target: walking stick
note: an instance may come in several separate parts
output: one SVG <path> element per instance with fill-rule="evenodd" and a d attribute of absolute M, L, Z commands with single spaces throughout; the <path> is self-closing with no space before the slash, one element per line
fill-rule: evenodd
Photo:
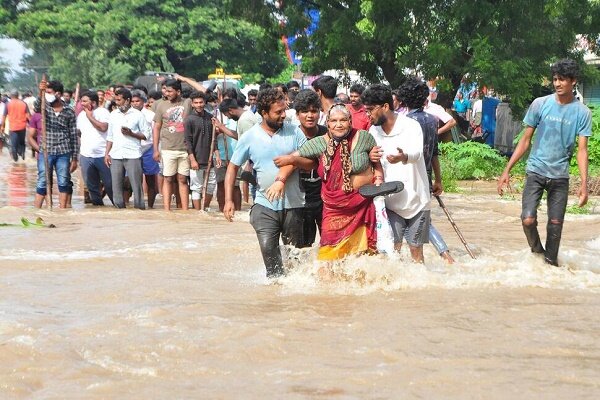
<path fill-rule="evenodd" d="M 438 195 L 435 196 L 440 206 L 443 210 L 452 226 L 457 234 L 459 238 L 465 247 L 469 255 L 474 259 L 476 258 L 472 252 L 463 236 L 458 227 L 451 216 L 448 210 L 444 204 L 440 196 Z"/>
<path fill-rule="evenodd" d="M 213 123 L 212 130 L 212 137 L 209 156 L 208 163 L 205 174 L 203 184 L 201 200 L 201 210 L 203 211 L 205 210 L 204 206 L 207 192 L 207 187 L 209 179 L 210 170 L 212 165 L 212 161 L 214 149 L 216 138 L 216 127 Z"/>
<path fill-rule="evenodd" d="M 79 100 L 80 92 L 80 83 L 78 82 L 77 81 L 76 88 L 74 96 L 74 104 L 76 105 Z"/>
<path fill-rule="evenodd" d="M 41 112 L 42 138 L 43 153 L 45 170 L 46 188 L 46 203 L 52 211 L 53 206 L 52 197 L 52 184 L 51 180 L 53 172 L 49 171 L 48 150 L 48 143 L 46 125 L 46 107 L 45 90 L 40 89 Z M 44 73 L 41 80 L 46 81 L 46 76 Z"/>
<path fill-rule="evenodd" d="M 229 158 L 228 149 L 227 137 L 224 133 L 220 133 L 223 135 L 224 148 L 225 158 L 225 166 L 227 166 L 228 156 Z M 223 92 L 225 92 L 226 86 L 226 76 L 224 71 L 223 76 Z M 223 114 L 219 111 L 220 117 L 220 122 L 223 123 Z"/>

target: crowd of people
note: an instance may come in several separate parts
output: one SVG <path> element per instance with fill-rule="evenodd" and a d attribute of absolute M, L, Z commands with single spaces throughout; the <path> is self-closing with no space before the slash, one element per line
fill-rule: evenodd
<path fill-rule="evenodd" d="M 377 253 L 377 222 L 373 197 L 385 196 L 385 207 L 397 252 L 406 240 L 413 261 L 424 262 L 423 244 L 431 242 L 445 262 L 454 262 L 445 241 L 431 222 L 430 199 L 443 191 L 438 149 L 438 138 L 457 124 L 455 118 L 432 100 L 433 89 L 419 77 L 408 77 L 396 91 L 383 84 L 353 85 L 347 94 L 338 92 L 338 80 L 324 74 L 312 82 L 310 89 L 301 89 L 297 81 L 263 86 L 244 95 L 238 89 L 212 90 L 189 78 L 177 75 L 162 82 L 162 92 L 147 91 L 145 87 L 119 86 L 106 90 L 87 90 L 75 98 L 57 81 L 39 83 L 44 99 L 20 99 L 16 91 L 0 115 L 10 123 L 11 157 L 25 157 L 25 140 L 37 154 L 38 176 L 34 206 L 41 208 L 47 196 L 48 179 L 56 172 L 60 208 L 70 207 L 73 186 L 71 175 L 80 165 L 89 203 L 102 206 L 106 195 L 115 208 L 126 208 L 132 194 L 135 209 L 153 208 L 157 194 L 162 194 L 164 210 L 190 208 L 208 208 L 216 191 L 218 207 L 229 221 L 252 196 L 250 222 L 256 233 L 268 277 L 275 277 L 284 273 L 279 241 L 300 248 L 311 246 L 320 234 L 319 260 L 333 261 L 351 254 Z M 572 61 L 566 59 L 554 65 L 555 100 L 536 100 L 525 119 L 526 132 L 499 183 L 499 193 L 509 180 L 508 171 L 528 148 L 534 131 L 539 127 L 528 164 L 528 177 L 524 195 L 523 226 L 533 252 L 545 254 L 546 261 L 555 266 L 567 195 L 564 179 L 568 179 L 568 163 L 577 135 L 580 139 L 578 154 L 582 178 L 587 179 L 587 138 L 591 133 L 588 109 L 568 95 L 578 75 Z M 537 233 L 535 211 L 545 188 L 552 203 L 545 251 Z M 477 119 L 476 103 L 471 108 L 459 94 L 453 108 L 463 118 L 470 109 Z M 580 203 L 587 201 L 586 185 L 582 185 Z M 552 135 L 559 135 L 564 146 L 558 148 Z M 42 134 L 42 107 L 45 112 L 45 139 Z M 182 83 L 192 89 L 184 93 Z"/>

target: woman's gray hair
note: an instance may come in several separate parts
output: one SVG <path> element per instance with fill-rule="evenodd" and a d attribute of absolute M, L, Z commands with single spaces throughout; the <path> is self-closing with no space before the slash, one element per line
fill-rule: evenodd
<path fill-rule="evenodd" d="M 352 115 L 349 109 L 343 104 L 333 104 L 329 109 L 327 113 L 327 122 L 329 119 L 331 114 L 334 112 L 340 111 L 341 112 L 348 117 L 349 121 L 352 122 Z"/>

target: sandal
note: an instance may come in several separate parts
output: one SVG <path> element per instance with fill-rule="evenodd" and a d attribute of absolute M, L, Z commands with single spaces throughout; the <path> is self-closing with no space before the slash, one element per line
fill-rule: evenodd
<path fill-rule="evenodd" d="M 387 195 L 390 194 L 397 193 L 403 190 L 404 186 L 401 181 L 393 181 L 391 182 L 385 182 L 378 186 L 374 184 L 369 184 L 361 186 L 358 191 L 363 197 L 370 198 Z"/>
<path fill-rule="evenodd" d="M 243 171 L 241 174 L 239 180 L 247 182 L 255 187 L 257 185 L 257 181 L 252 172 L 248 171 Z"/>

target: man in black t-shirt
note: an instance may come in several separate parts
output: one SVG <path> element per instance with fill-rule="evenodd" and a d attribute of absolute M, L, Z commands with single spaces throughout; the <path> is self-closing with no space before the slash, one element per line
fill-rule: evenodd
<path fill-rule="evenodd" d="M 300 184 L 302 189 L 305 193 L 305 204 L 303 216 L 304 243 L 302 247 L 311 247 L 315 240 L 317 229 L 320 233 L 321 225 L 323 204 L 321 197 L 321 179 L 318 174 L 316 169 L 308 171 L 300 170 Z M 298 91 L 294 104 L 297 117 L 300 123 L 300 128 L 308 140 L 318 136 L 324 135 L 327 131 L 326 127 L 318 124 L 321 106 L 321 102 L 318 95 L 313 91 L 309 89 Z"/>

